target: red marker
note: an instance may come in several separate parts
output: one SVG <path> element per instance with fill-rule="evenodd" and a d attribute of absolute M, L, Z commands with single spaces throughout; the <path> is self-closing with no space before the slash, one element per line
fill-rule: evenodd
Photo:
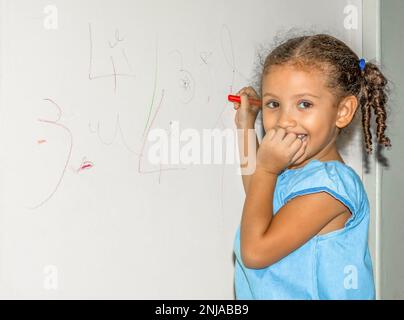
<path fill-rule="evenodd" d="M 241 99 L 240 96 L 234 95 L 228 95 L 228 101 L 233 102 L 241 103 Z M 261 107 L 262 103 L 262 101 L 257 99 L 249 98 L 248 99 L 249 103 L 252 105 L 258 106 Z"/>

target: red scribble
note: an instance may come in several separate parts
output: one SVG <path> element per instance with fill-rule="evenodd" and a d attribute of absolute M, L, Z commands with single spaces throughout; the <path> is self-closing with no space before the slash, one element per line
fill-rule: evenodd
<path fill-rule="evenodd" d="M 69 134 L 70 140 L 70 144 L 68 153 L 66 161 L 63 169 L 61 173 L 58 181 L 52 192 L 41 202 L 37 205 L 33 207 L 28 207 L 31 209 L 36 209 L 42 206 L 53 197 L 60 185 L 62 181 L 64 176 L 71 157 L 73 146 L 73 137 L 70 129 L 65 126 L 59 122 L 60 118 L 61 120 L 62 110 L 58 104 L 51 99 L 48 98 L 43 100 L 50 102 L 58 111 L 58 114 L 55 120 L 38 119 L 38 121 L 56 126 L 61 128 L 65 130 Z"/>
<path fill-rule="evenodd" d="M 77 171 L 77 173 L 78 173 L 83 170 L 87 170 L 93 167 L 95 165 L 90 161 L 88 161 L 84 160 L 86 158 L 83 158 L 83 161 L 82 163 Z"/>
<path fill-rule="evenodd" d="M 90 164 L 86 164 L 88 165 L 84 165 L 80 168 L 83 169 L 90 168 L 94 165 Z"/>

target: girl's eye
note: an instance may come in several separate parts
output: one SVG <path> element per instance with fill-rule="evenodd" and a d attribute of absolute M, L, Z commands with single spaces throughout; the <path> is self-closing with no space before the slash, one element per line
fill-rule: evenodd
<path fill-rule="evenodd" d="M 270 101 L 265 105 L 271 109 L 273 109 L 279 107 L 279 103 L 275 101 Z M 303 104 L 304 107 L 301 109 L 307 109 L 311 107 L 312 105 L 313 104 L 307 101 L 303 101 L 298 104 L 299 105 Z"/>
<path fill-rule="evenodd" d="M 305 105 L 304 105 L 304 109 L 307 109 L 311 107 L 313 105 L 309 102 L 307 101 L 303 101 L 299 103 L 299 105 L 304 104 L 307 104 Z"/>
<path fill-rule="evenodd" d="M 270 101 L 265 105 L 267 106 L 271 109 L 273 109 L 273 107 L 271 107 L 272 102 L 273 103 L 277 104 L 278 107 L 280 105 L 276 102 L 274 101 Z"/>

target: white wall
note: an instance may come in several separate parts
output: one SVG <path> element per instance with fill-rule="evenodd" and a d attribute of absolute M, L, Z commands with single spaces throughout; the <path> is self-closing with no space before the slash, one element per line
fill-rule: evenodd
<path fill-rule="evenodd" d="M 362 51 L 361 1 L 290 0 L 286 1 L 254 0 L 248 3 L 240 0 L 169 1 L 89 0 L 54 0 L 50 8 L 48 0 L 1 0 L 0 74 L 0 143 L 1 147 L 0 198 L 0 296 L 8 298 L 112 298 L 233 299 L 233 242 L 236 228 L 240 221 L 244 195 L 241 178 L 237 173 L 237 165 L 187 165 L 184 170 L 165 171 L 145 161 L 140 172 L 138 167 L 144 139 L 144 127 L 152 128 L 148 117 L 158 113 L 152 127 L 170 130 L 170 121 L 179 121 L 181 128 L 208 129 L 233 128 L 234 111 L 226 101 L 227 94 L 249 84 L 258 45 L 270 43 L 278 30 L 296 27 L 330 33 L 347 42 L 358 54 Z M 362 166 L 359 129 L 343 147 L 343 159 L 361 175 Z M 359 12 L 357 28 L 347 29 L 344 23 L 346 16 L 344 10 L 351 3 Z M 56 29 L 49 28 L 49 13 L 57 8 L 58 24 Z M 91 161 L 93 168 L 78 171 L 84 161 Z M 109 47 L 108 42 L 115 42 L 120 39 L 116 47 Z M 48 285 L 57 278 L 57 288 Z"/>
<path fill-rule="evenodd" d="M 401 56 L 404 49 L 404 25 L 403 21 L 404 11 L 404 3 L 400 0 L 370 0 L 364 1 L 363 46 L 364 55 L 369 59 L 376 59 L 381 65 L 382 71 L 390 81 L 391 94 L 387 107 L 388 114 L 386 135 L 390 138 L 392 146 L 390 150 L 381 147 L 377 153 L 374 145 L 374 153 L 364 163 L 365 173 L 363 178 L 371 206 L 370 243 L 374 266 L 377 294 L 377 299 L 404 299 L 404 261 L 402 257 L 404 238 L 403 228 L 404 224 L 403 209 L 404 205 L 400 183 L 403 179 L 404 156 L 402 147 L 404 134 L 402 126 L 404 107 L 403 103 L 404 99 L 404 66 Z M 372 113 L 372 128 L 375 133 L 374 117 Z"/>
<path fill-rule="evenodd" d="M 404 259 L 403 255 L 404 249 L 404 192 L 401 185 L 404 180 L 404 130 L 403 126 L 404 120 L 404 64 L 403 60 L 404 44 L 404 2 L 400 0 L 382 0 L 381 5 L 381 60 L 386 69 L 386 74 L 392 81 L 393 94 L 390 105 L 391 111 L 386 134 L 391 138 L 392 149 L 383 153 L 388 162 L 388 167 L 382 166 L 381 179 L 381 299 L 404 299 Z"/>

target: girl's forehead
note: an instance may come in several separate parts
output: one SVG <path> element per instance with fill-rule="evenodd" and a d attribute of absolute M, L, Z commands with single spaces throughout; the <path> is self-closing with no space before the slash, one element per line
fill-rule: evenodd
<path fill-rule="evenodd" d="M 267 78 L 272 78 L 290 76 L 298 75 L 303 76 L 309 78 L 314 78 L 321 79 L 325 78 L 325 73 L 321 71 L 317 68 L 311 67 L 298 67 L 287 65 L 277 65 L 269 67 L 263 75 L 263 79 Z"/>
<path fill-rule="evenodd" d="M 321 72 L 313 70 L 309 72 L 299 69 L 287 68 L 283 69 L 279 68 L 271 71 L 264 75 L 263 76 L 261 86 L 261 96 L 273 96 L 282 99 L 292 99 L 304 93 L 309 93 L 317 97 L 317 99 L 326 100 L 333 100 L 337 99 L 333 90 L 327 84 L 327 80 Z"/>
<path fill-rule="evenodd" d="M 280 67 L 276 66 L 275 68 L 271 67 L 271 69 L 263 75 L 262 80 L 262 87 L 266 87 L 268 86 L 281 89 L 287 87 L 293 88 L 294 87 L 300 87 L 304 86 L 319 90 L 324 90 L 326 86 L 326 79 L 325 75 L 317 70 L 313 69 L 309 70 L 299 68 L 287 67 Z"/>

